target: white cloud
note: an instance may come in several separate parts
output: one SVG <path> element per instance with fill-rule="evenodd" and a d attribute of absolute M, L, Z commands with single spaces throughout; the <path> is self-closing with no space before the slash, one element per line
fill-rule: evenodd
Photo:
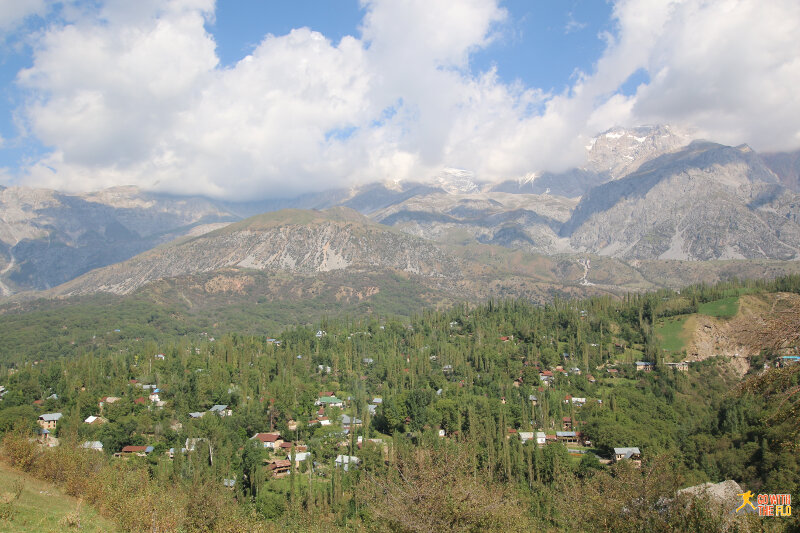
<path fill-rule="evenodd" d="M 559 170 L 583 162 L 585 137 L 619 123 L 667 122 L 698 127 L 710 137 L 733 143 L 748 142 L 760 148 L 800 146 L 800 105 L 794 89 L 800 81 L 800 60 L 795 35 L 800 34 L 800 7 L 792 0 L 742 0 L 649 2 L 621 0 L 613 8 L 617 27 L 592 73 L 580 74 L 571 89 L 561 94 L 546 94 L 535 88 L 502 82 L 493 70 L 476 74 L 469 67 L 470 54 L 490 44 L 508 14 L 494 0 L 420 1 L 362 0 L 366 12 L 359 37 L 346 37 L 336 44 L 304 27 L 282 36 L 267 35 L 251 54 L 227 69 L 219 65 L 213 37 L 204 28 L 214 15 L 213 0 L 142 0 L 134 10 L 127 0 L 107 0 L 98 14 L 72 9 L 66 19 L 47 28 L 36 42 L 33 65 L 17 77 L 30 98 L 24 109 L 26 128 L 53 151 L 26 170 L 28 182 L 52 187 L 83 190 L 128 183 L 161 190 L 237 198 L 270 197 L 382 179 L 425 179 L 445 167 L 470 169 L 480 179 L 512 178 L 542 169 Z M 619 94 L 620 86 L 640 68 L 652 78 L 629 97 Z"/>
<path fill-rule="evenodd" d="M 36 15 L 44 15 L 52 2 L 49 0 L 0 0 L 0 33 L 11 30 L 18 26 L 23 20 L 29 16 Z"/>

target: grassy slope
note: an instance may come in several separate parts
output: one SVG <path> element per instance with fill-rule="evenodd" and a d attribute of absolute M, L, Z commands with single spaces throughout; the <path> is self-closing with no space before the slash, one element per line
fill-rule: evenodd
<path fill-rule="evenodd" d="M 739 296 L 732 296 L 717 300 L 700 304 L 696 314 L 674 316 L 660 319 L 656 322 L 655 333 L 660 340 L 661 348 L 670 352 L 677 353 L 685 350 L 693 335 L 696 325 L 696 315 L 702 315 L 726 319 L 734 317 L 739 310 Z"/>
<path fill-rule="evenodd" d="M 57 532 L 66 531 L 99 532 L 115 531 L 114 524 L 96 513 L 92 508 L 85 504 L 81 504 L 80 519 L 80 529 L 59 524 L 64 516 L 75 511 L 78 503 L 77 499 L 66 495 L 53 485 L 16 471 L 0 462 L 0 493 L 10 491 L 16 481 L 21 480 L 24 486 L 20 499 L 14 504 L 15 513 L 11 520 L 0 520 L 0 532 Z"/>
<path fill-rule="evenodd" d="M 657 320 L 655 328 L 656 335 L 660 340 L 662 349 L 672 352 L 679 352 L 685 349 L 691 338 L 695 323 L 694 315 L 680 315 Z"/>
<path fill-rule="evenodd" d="M 703 315 L 721 318 L 731 318 L 737 314 L 739 307 L 739 296 L 734 296 L 715 301 L 704 303 L 699 305 L 698 313 Z"/>

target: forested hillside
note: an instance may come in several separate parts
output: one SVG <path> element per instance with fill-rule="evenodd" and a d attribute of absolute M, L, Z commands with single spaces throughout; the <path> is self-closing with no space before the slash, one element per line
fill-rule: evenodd
<path fill-rule="evenodd" d="M 68 309 L 76 317 L 96 317 L 57 324 L 49 307 L 14 315 L 5 333 L 0 376 L 0 430 L 4 435 L 2 454 L 10 464 L 62 485 L 68 493 L 81 496 L 125 530 L 243 531 L 276 528 L 414 531 L 457 530 L 673 531 L 678 530 L 782 530 L 791 522 L 730 516 L 731 509 L 704 498 L 675 497 L 678 489 L 707 481 L 736 480 L 745 490 L 793 494 L 800 488 L 797 448 L 800 365 L 790 363 L 797 352 L 794 336 L 782 337 L 748 358 L 745 371 L 726 355 L 691 358 L 669 320 L 736 320 L 744 296 L 776 300 L 780 294 L 800 292 L 800 276 L 765 282 L 741 282 L 578 301 L 557 300 L 543 308 L 521 300 L 456 305 L 444 311 L 425 311 L 404 321 L 388 316 L 356 319 L 332 313 L 315 324 L 259 334 L 224 331 L 213 324 L 188 324 L 173 311 L 131 305 L 126 316 L 105 317 L 93 299 Z M 14 340 L 12 329 L 23 330 L 26 317 L 46 323 L 33 351 Z M 627 460 L 618 458 L 614 448 L 638 448 Z M 125 319 L 124 327 L 114 328 L 110 321 Z"/>

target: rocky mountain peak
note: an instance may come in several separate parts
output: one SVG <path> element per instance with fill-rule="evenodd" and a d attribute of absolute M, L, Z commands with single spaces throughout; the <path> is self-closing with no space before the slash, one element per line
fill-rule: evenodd
<path fill-rule="evenodd" d="M 474 173 L 468 170 L 451 168 L 445 168 L 437 175 L 434 181 L 437 185 L 447 192 L 453 194 L 461 194 L 479 192 L 479 187 L 474 181 Z"/>
<path fill-rule="evenodd" d="M 605 174 L 611 179 L 617 179 L 635 170 L 645 162 L 659 156 L 676 150 L 688 144 L 691 139 L 685 132 L 668 125 L 656 125 L 629 128 L 623 127 L 615 127 L 604 132 L 591 140 L 587 147 L 587 169 L 601 174 Z"/>

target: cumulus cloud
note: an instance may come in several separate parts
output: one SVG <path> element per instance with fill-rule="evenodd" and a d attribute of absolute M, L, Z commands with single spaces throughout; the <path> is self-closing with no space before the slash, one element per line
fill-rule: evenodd
<path fill-rule="evenodd" d="M 614 8 L 615 31 L 605 36 L 607 48 L 590 73 L 581 73 L 566 92 L 554 95 L 517 83 L 504 83 L 495 71 L 472 72 L 470 54 L 492 43 L 508 14 L 495 0 L 408 0 L 362 0 L 365 13 L 359 34 L 334 42 L 304 27 L 283 35 L 267 35 L 252 53 L 231 67 L 220 67 L 213 37 L 205 28 L 214 15 L 214 0 L 141 0 L 133 10 L 126 0 L 105 0 L 100 11 L 74 9 L 44 30 L 35 42 L 33 65 L 18 74 L 18 83 L 29 97 L 22 111 L 27 129 L 52 151 L 23 170 L 28 183 L 81 191 L 130 183 L 150 189 L 241 199 L 279 196 L 385 179 L 427 179 L 446 167 L 469 169 L 480 179 L 507 179 L 539 170 L 560 170 L 584 162 L 586 138 L 613 125 L 662 122 L 695 127 L 712 138 L 732 143 L 748 142 L 762 149 L 800 146 L 800 106 L 794 88 L 800 80 L 800 54 L 794 37 L 800 33 L 800 8 L 794 0 L 728 0 L 618 1 Z M 620 87 L 638 70 L 650 76 L 630 97 L 620 93 Z"/>

